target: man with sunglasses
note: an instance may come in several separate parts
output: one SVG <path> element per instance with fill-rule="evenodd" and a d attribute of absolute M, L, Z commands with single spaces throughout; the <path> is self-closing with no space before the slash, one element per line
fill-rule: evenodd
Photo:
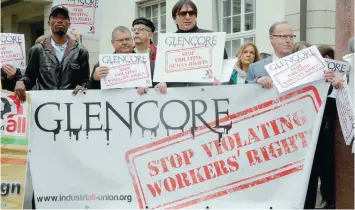
<path fill-rule="evenodd" d="M 286 21 L 281 22 L 277 22 L 272 25 L 269 30 L 269 39 L 274 50 L 272 56 L 257 62 L 250 65 L 249 68 L 245 83 L 252 84 L 260 84 L 264 88 L 268 89 L 273 87 L 272 80 L 268 74 L 264 66 L 286 56 L 290 55 L 292 53 L 293 45 L 293 40 L 295 36 L 292 29 Z M 332 80 L 334 77 L 334 73 L 331 71 L 326 71 L 323 77 L 327 80 Z"/>
<path fill-rule="evenodd" d="M 189 0 L 179 0 L 174 6 L 172 10 L 172 16 L 176 25 L 178 30 L 177 29 L 176 33 L 209 33 L 213 31 L 198 28 L 197 23 L 197 14 L 198 12 L 197 7 L 193 1 Z M 168 83 L 169 88 L 170 87 L 178 87 L 197 86 L 201 86 L 210 85 L 210 83 Z M 228 59 L 228 56 L 226 50 L 224 50 L 224 59 Z M 216 78 L 213 84 L 216 85 L 220 84 L 220 83 Z"/>
<path fill-rule="evenodd" d="M 134 51 L 137 53 L 148 53 L 152 61 L 155 62 L 156 54 L 156 48 L 151 40 L 154 32 L 155 31 L 155 27 L 152 21 L 143 17 L 134 20 L 132 24 L 132 31 L 134 36 L 134 40 L 135 46 Z"/>

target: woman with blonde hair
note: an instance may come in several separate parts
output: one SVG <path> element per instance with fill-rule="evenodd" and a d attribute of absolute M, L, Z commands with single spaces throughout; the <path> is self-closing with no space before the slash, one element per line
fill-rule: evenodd
<path fill-rule="evenodd" d="M 253 42 L 247 41 L 249 42 L 246 42 L 241 46 L 239 51 L 237 55 L 238 59 L 231 77 L 229 84 L 244 84 L 246 76 L 247 76 L 249 65 L 256 62 L 260 60 L 260 56 L 258 50 L 256 46 Z"/>

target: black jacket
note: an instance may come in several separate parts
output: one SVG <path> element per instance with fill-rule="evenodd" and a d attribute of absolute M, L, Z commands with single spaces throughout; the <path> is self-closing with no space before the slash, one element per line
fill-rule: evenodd
<path fill-rule="evenodd" d="M 88 84 L 88 88 L 91 89 L 101 89 L 101 84 L 99 79 L 99 81 L 95 80 L 94 79 L 94 75 L 96 68 L 100 66 L 98 61 L 98 63 L 94 65 L 92 73 Z M 153 80 L 155 64 L 154 65 L 154 61 L 150 60 L 150 67 L 152 80 Z M 153 86 L 154 87 L 157 83 L 152 82 Z M 132 53 L 135 53 L 133 50 Z M 116 54 L 116 52 L 113 53 Z"/>
<path fill-rule="evenodd" d="M 89 54 L 86 48 L 74 41 L 68 35 L 68 43 L 61 64 L 58 60 L 53 47 L 50 42 L 51 37 L 47 37 L 44 41 L 35 45 L 30 49 L 28 66 L 27 66 L 25 74 L 20 80 L 24 81 L 27 90 L 31 90 L 35 86 L 34 90 L 67 90 L 74 89 L 78 85 L 85 86 L 88 81 L 90 72 L 89 65 Z"/>
<path fill-rule="evenodd" d="M 8 80 L 7 77 L 7 75 L 1 67 L 1 79 L 2 89 L 4 89 L 10 91 L 14 91 L 14 90 L 16 83 L 21 77 L 22 76 L 21 73 L 20 69 L 16 69 L 16 73 L 14 78 L 12 80 Z"/>
<path fill-rule="evenodd" d="M 175 82 L 168 82 L 167 85 L 169 87 L 181 87 L 198 86 L 208 86 L 212 84 L 210 83 L 189 83 L 183 82 L 179 83 Z M 201 29 L 196 26 L 190 30 L 186 31 L 179 29 L 175 32 L 178 33 L 209 33 L 214 32 L 209 30 L 203 29 Z M 223 59 L 228 59 L 228 55 L 225 49 L 224 48 L 224 52 Z M 227 82 L 226 84 L 228 84 Z"/>

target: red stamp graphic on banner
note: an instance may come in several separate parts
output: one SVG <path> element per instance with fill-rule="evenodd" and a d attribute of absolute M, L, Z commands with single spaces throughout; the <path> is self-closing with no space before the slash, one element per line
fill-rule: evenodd
<path fill-rule="evenodd" d="M 150 78 L 149 70 L 146 63 L 138 63 L 134 64 L 126 64 L 118 66 L 113 67 L 109 67 L 110 74 L 104 78 L 105 85 L 109 87 L 109 86 L 113 86 L 119 84 L 135 81 L 139 80 L 146 79 L 148 80 L 147 84 L 149 84 L 149 76 Z"/>
<path fill-rule="evenodd" d="M 165 61 L 165 71 L 169 73 L 176 72 L 192 70 L 198 70 L 202 68 L 211 68 L 212 66 L 212 47 L 204 46 L 200 47 L 196 47 L 183 49 L 174 50 L 171 50 L 166 52 Z"/>
<path fill-rule="evenodd" d="M 314 86 L 307 86 L 303 88 L 280 97 L 254 106 L 219 119 L 219 124 L 232 124 L 232 129 L 222 138 L 218 139 L 209 127 L 215 127 L 217 123 L 213 121 L 196 129 L 193 137 L 190 128 L 186 131 L 134 148 L 126 152 L 126 161 L 140 208 L 156 209 L 154 208 L 173 209 L 184 208 L 228 195 L 232 193 L 260 186 L 266 183 L 274 181 L 303 170 L 304 158 L 308 148 L 308 142 L 311 138 L 312 128 L 314 119 L 307 118 L 312 113 L 317 112 L 322 103 L 319 93 Z M 274 159 L 279 161 L 277 165 L 271 164 Z M 290 162 L 289 156 L 295 157 Z"/>

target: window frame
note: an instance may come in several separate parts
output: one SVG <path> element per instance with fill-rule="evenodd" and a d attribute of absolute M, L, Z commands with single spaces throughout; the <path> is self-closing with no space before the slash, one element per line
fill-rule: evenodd
<path fill-rule="evenodd" d="M 162 30 L 161 27 L 161 20 L 162 20 L 161 16 L 164 15 L 165 15 L 165 22 L 166 20 L 166 12 L 165 10 L 165 14 L 162 14 L 161 8 L 161 4 L 164 3 L 166 8 L 166 1 L 164 0 L 151 0 L 153 1 L 149 1 L 142 3 L 138 3 L 137 6 L 137 11 L 136 16 L 139 17 L 146 17 L 146 13 L 145 9 L 146 7 L 150 7 L 154 5 L 158 5 L 158 17 L 157 15 L 158 21 L 158 25 L 155 25 L 156 31 L 155 29 L 155 33 L 166 33 L 166 26 L 165 24 L 165 29 Z M 140 15 L 140 12 L 142 11 L 144 15 Z M 148 19 L 150 19 L 149 17 Z"/>
<path fill-rule="evenodd" d="M 254 43 L 256 43 L 256 0 L 254 0 L 254 2 L 255 8 L 253 12 L 245 12 L 245 5 L 246 1 L 245 0 L 241 0 L 241 4 L 240 23 L 241 23 L 240 30 L 242 31 L 238 32 L 232 33 L 233 23 L 231 19 L 231 33 L 226 33 L 226 38 L 225 42 L 227 42 L 235 40 L 240 40 L 241 45 L 242 44 L 244 43 L 244 39 L 247 38 L 253 37 Z M 218 1 L 219 9 L 218 21 L 219 25 L 219 31 L 224 32 L 224 28 L 223 21 L 225 17 L 223 15 L 223 2 L 226 0 L 220 0 Z M 245 16 L 246 14 L 250 14 L 253 13 L 254 15 L 254 29 L 246 31 L 245 30 Z M 233 5 L 231 8 L 231 12 L 230 16 L 226 16 L 226 17 L 231 18 L 234 16 L 239 16 L 237 15 L 233 15 Z M 232 52 L 227 52 L 230 58 L 231 57 L 235 57 L 233 53 L 233 49 L 232 48 Z M 236 49 L 237 51 L 240 49 Z M 233 0 L 230 1 L 233 2 Z"/>

